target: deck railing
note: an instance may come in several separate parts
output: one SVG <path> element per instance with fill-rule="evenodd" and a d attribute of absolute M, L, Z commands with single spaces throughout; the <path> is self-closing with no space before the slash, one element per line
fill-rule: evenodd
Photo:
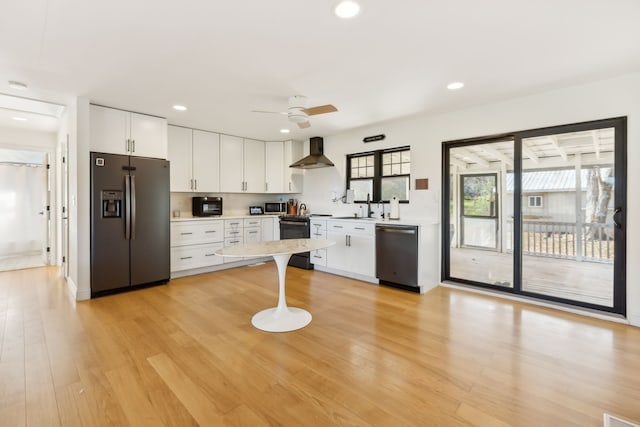
<path fill-rule="evenodd" d="M 523 254 L 546 257 L 572 259 L 610 263 L 614 258 L 614 243 L 613 239 L 614 233 L 613 224 L 582 224 L 579 228 L 576 223 L 523 220 L 522 243 Z M 508 221 L 505 239 L 506 251 L 511 252 L 513 239 L 513 221 Z"/>

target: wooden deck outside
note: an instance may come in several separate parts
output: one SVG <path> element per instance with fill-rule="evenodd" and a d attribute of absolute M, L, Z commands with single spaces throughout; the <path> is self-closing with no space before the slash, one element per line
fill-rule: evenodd
<path fill-rule="evenodd" d="M 609 263 L 583 261 L 524 255 L 523 260 L 523 276 L 524 280 L 523 289 L 530 292 L 612 307 L 613 303 L 613 264 Z M 513 280 L 513 254 L 466 248 L 451 248 L 451 268 L 450 273 L 452 277 L 511 287 Z"/>

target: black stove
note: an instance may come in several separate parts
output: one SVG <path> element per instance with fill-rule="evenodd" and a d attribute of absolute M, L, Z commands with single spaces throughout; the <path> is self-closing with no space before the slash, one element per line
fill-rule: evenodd
<path fill-rule="evenodd" d="M 310 237 L 310 220 L 309 216 L 295 215 L 282 215 L 280 218 L 280 239 L 283 240 L 289 239 L 308 238 Z M 310 252 L 302 252 L 304 253 L 293 254 L 290 259 L 288 265 L 305 269 L 313 269 L 313 265 L 310 261 Z"/>

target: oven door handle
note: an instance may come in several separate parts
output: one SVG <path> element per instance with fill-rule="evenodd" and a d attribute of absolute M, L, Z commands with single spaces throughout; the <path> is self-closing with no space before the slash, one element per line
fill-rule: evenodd
<path fill-rule="evenodd" d="M 300 222 L 284 221 L 280 220 L 280 225 L 289 225 L 306 227 L 308 225 L 304 222 Z"/>

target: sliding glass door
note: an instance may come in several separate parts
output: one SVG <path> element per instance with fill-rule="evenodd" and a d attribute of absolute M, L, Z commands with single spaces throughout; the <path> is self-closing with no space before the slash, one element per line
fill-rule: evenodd
<path fill-rule="evenodd" d="M 626 204 L 626 119 L 620 118 L 515 133 L 511 135 L 443 143 L 443 153 L 445 177 L 443 191 L 449 195 L 449 206 L 443 210 L 443 230 L 451 239 L 443 248 L 443 279 L 616 313 L 625 314 L 625 232 L 624 215 Z"/>
<path fill-rule="evenodd" d="M 507 219 L 513 215 L 513 200 L 506 195 L 506 177 L 513 165 L 513 161 L 504 162 L 509 154 L 513 158 L 514 145 L 512 140 L 504 140 L 451 147 L 449 154 L 450 197 L 449 202 L 449 271 L 452 276 L 467 282 L 479 282 L 504 287 L 512 287 L 513 271 L 511 250 L 512 246 L 512 233 L 504 232 Z"/>

